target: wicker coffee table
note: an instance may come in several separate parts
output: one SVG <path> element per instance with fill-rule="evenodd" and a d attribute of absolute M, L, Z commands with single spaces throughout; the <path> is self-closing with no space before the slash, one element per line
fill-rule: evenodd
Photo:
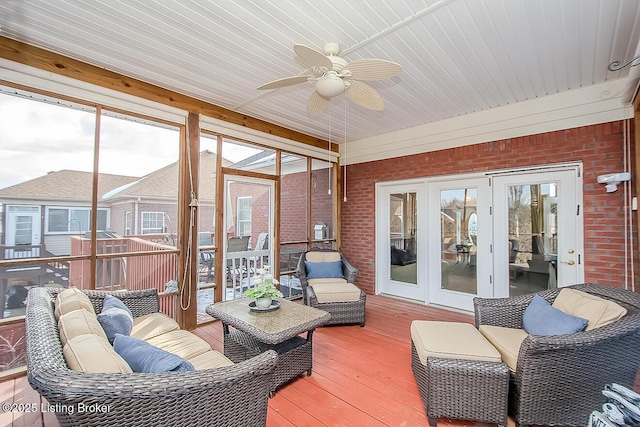
<path fill-rule="evenodd" d="M 243 298 L 240 299 L 212 304 L 205 309 L 208 314 L 222 321 L 224 334 L 224 354 L 235 363 L 240 362 L 270 349 L 275 350 L 279 355 L 271 386 L 271 397 L 279 386 L 304 373 L 312 374 L 312 337 L 314 329 L 327 323 L 330 318 L 330 313 L 287 300 L 279 300 L 281 308 L 267 312 L 256 312 L 251 310 L 249 304 L 254 300 Z M 299 336 L 306 332 L 306 337 Z"/>

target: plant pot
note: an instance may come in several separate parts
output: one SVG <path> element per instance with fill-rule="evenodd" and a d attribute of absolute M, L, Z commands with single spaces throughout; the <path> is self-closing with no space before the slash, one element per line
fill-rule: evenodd
<path fill-rule="evenodd" d="M 263 297 L 261 298 L 257 298 L 255 302 L 257 308 L 265 309 L 270 307 L 272 302 L 272 298 L 270 297 Z"/>

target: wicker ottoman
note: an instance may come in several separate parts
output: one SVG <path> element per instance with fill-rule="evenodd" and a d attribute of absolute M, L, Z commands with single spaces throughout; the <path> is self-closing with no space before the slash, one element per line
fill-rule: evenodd
<path fill-rule="evenodd" d="M 412 346 L 412 369 L 417 382 L 430 425 L 435 426 L 438 417 L 443 417 L 492 423 L 503 426 L 507 424 L 509 372 L 506 364 L 502 363 L 500 354 L 471 324 L 451 322 L 425 321 L 413 321 L 411 326 Z"/>

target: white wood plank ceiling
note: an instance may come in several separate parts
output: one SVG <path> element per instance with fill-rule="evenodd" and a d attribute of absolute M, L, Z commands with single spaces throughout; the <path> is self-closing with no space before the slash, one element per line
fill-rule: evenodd
<path fill-rule="evenodd" d="M 5 0 L 0 3 L 0 35 L 43 48 L 326 140 L 330 126 L 335 143 L 345 140 L 345 107 L 348 141 L 356 140 L 568 91 L 614 79 L 627 77 L 630 68 L 617 72 L 607 71 L 607 65 L 616 59 L 625 62 L 634 57 L 640 36 L 640 1 L 634 0 L 317 0 L 231 1 L 207 0 Z M 257 91 L 256 87 L 273 80 L 305 73 L 307 69 L 297 61 L 292 46 L 299 43 L 320 50 L 326 42 L 339 42 L 345 59 L 378 58 L 397 62 L 405 68 L 397 77 L 369 83 L 383 96 L 385 111 L 370 111 L 345 100 L 344 94 L 332 99 L 330 109 L 317 117 L 308 117 L 305 102 L 314 89 L 311 82 L 272 91 Z"/>

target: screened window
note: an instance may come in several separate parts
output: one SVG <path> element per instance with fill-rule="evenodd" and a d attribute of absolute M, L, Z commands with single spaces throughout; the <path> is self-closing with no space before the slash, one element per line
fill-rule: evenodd
<path fill-rule="evenodd" d="M 48 233 L 67 233 L 82 234 L 90 230 L 91 218 L 91 212 L 90 208 L 51 207 L 47 209 L 47 220 L 46 229 Z M 97 226 L 98 230 L 106 230 L 108 227 L 108 209 L 99 209 L 98 212 Z"/>

